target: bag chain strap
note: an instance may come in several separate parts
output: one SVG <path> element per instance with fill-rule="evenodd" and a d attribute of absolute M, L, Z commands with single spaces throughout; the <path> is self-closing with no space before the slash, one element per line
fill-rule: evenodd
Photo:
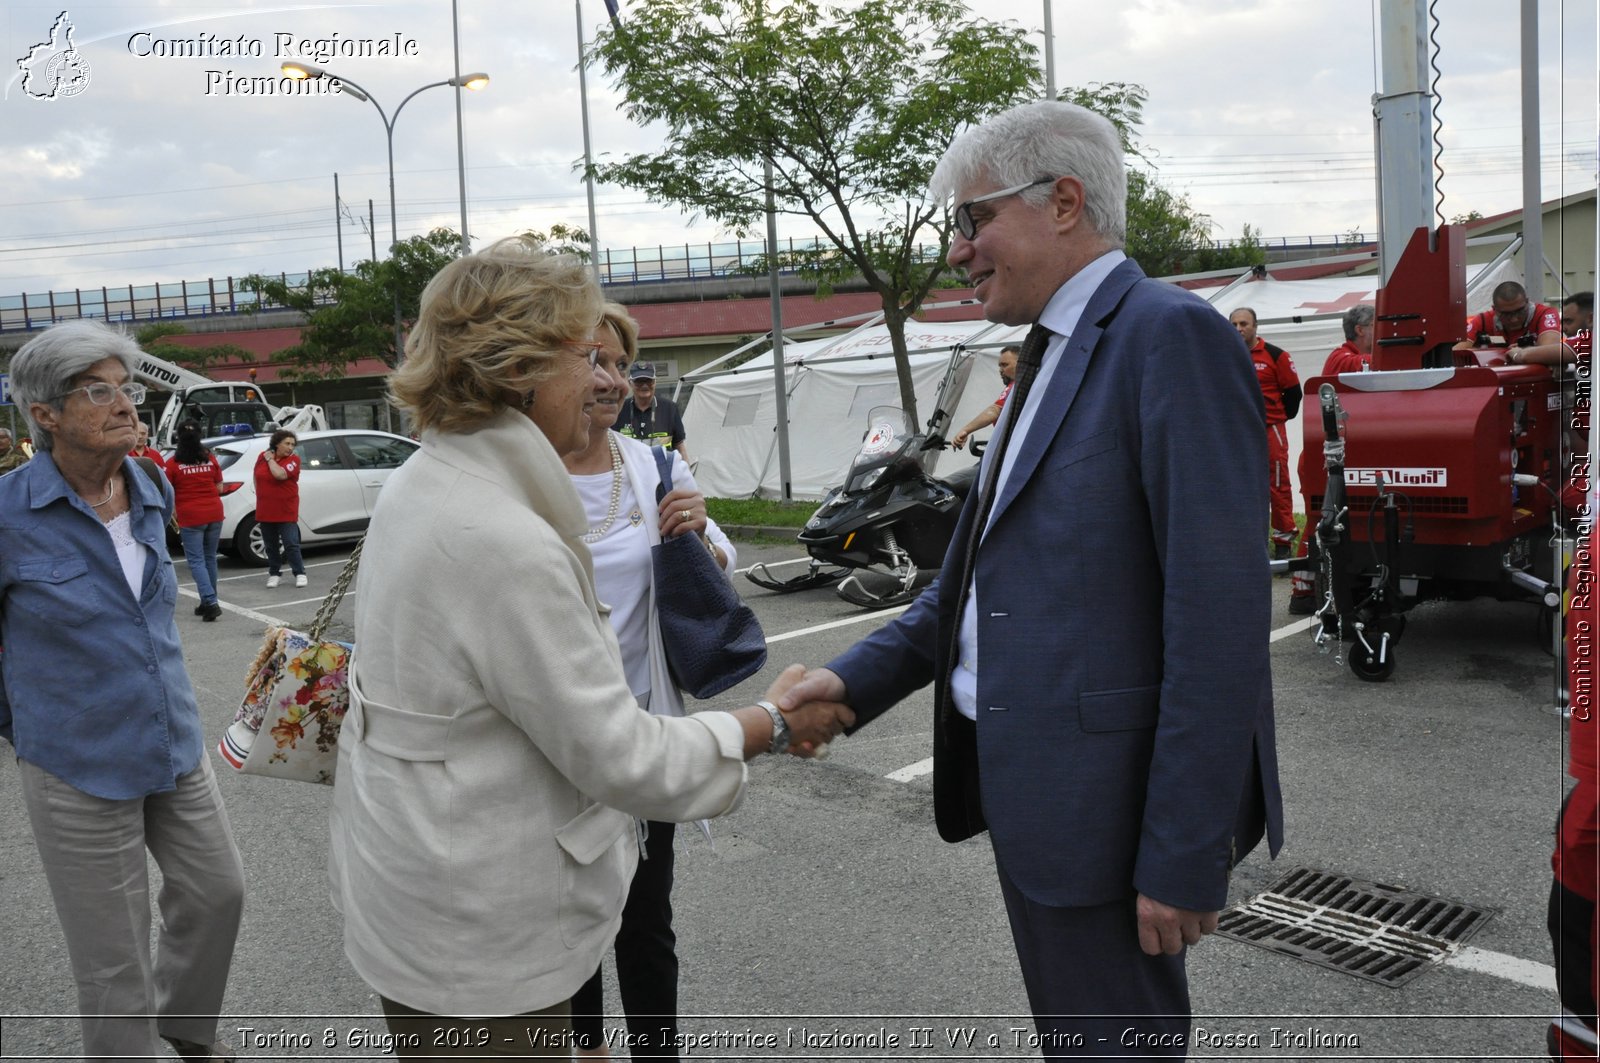
<path fill-rule="evenodd" d="M 357 545 L 330 591 L 322 603 L 307 634 L 310 641 L 314 643 L 322 641 L 325 632 L 355 576 L 365 541 L 364 535 Z"/>

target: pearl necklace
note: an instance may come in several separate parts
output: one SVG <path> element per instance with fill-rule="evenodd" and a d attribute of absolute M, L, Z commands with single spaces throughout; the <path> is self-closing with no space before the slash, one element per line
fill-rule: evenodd
<path fill-rule="evenodd" d="M 607 440 L 611 455 L 612 486 L 607 514 L 603 523 L 582 536 L 584 542 L 590 544 L 597 543 L 613 525 L 619 513 L 623 481 L 623 463 L 620 449 L 613 436 L 608 431 Z"/>

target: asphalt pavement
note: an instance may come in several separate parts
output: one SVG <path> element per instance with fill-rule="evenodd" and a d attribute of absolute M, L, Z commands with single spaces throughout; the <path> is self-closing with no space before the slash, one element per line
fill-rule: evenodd
<path fill-rule="evenodd" d="M 1366 684 L 1290 625 L 1287 580 L 1276 579 L 1273 659 L 1287 842 L 1276 863 L 1258 849 L 1234 872 L 1233 901 L 1247 901 L 1293 867 L 1315 868 L 1480 907 L 1493 913 L 1466 945 L 1400 988 L 1384 985 L 1215 935 L 1190 952 L 1197 1059 L 1543 1059 L 1544 1027 L 1556 1005 L 1545 921 L 1552 825 L 1565 787 L 1563 722 L 1549 712 L 1554 672 L 1531 606 L 1490 602 L 1435 604 L 1413 611 L 1389 682 Z M 931 823 L 931 694 L 925 689 L 817 762 L 759 758 L 742 808 L 714 824 L 714 845 L 680 831 L 675 902 L 686 1058 L 1038 1058 L 986 839 L 944 844 Z M 252 1059 L 381 1058 L 385 1034 L 376 997 L 348 966 L 326 884 L 328 789 L 235 774 L 212 754 L 245 864 L 249 895 L 227 995 L 223 1035 Z M 14 762 L 0 762 L 0 886 L 6 928 L 0 949 L 0 1058 L 65 1059 L 77 1052 L 76 1004 L 63 945 L 20 800 Z M 308 548 L 309 588 L 265 588 L 263 572 L 222 561 L 222 620 L 203 624 L 186 578 L 178 619 L 211 746 L 231 720 L 267 618 L 307 626 L 349 551 Z M 842 602 L 827 588 L 780 596 L 739 580 L 773 643 L 765 672 L 702 707 L 747 705 L 788 662 L 821 663 L 888 619 Z M 740 565 L 799 561 L 791 543 L 741 544 Z M 359 583 L 336 618 L 334 634 L 345 637 Z M 608 964 L 608 1011 L 621 1014 Z M 1228 617 L 1216 617 L 1215 638 L 1229 638 Z"/>

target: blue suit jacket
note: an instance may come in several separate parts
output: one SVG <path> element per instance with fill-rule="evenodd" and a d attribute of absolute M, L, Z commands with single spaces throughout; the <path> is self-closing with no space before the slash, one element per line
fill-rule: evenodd
<path fill-rule="evenodd" d="M 831 662 L 862 725 L 920 686 L 937 679 L 934 790 L 938 830 L 953 842 L 988 828 L 997 857 L 1016 886 L 1036 902 L 1058 906 L 1103 905 L 1139 892 L 1184 909 L 1215 910 L 1224 906 L 1230 869 L 1266 832 L 1275 855 L 1282 836 L 1269 669 L 1270 577 L 1265 546 L 1269 507 L 1263 402 L 1248 354 L 1229 323 L 1196 296 L 1147 278 L 1126 260 L 1092 294 L 1017 456 L 976 561 L 979 660 L 976 750 L 953 727 L 948 689 L 963 549 L 979 492 L 971 491 L 940 578 L 903 615 Z"/>

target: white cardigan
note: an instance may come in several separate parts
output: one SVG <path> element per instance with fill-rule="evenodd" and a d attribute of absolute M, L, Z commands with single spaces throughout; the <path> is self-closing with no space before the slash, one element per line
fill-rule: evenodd
<path fill-rule="evenodd" d="M 371 521 L 360 574 L 351 706 L 341 733 L 329 862 L 335 902 L 345 916 L 345 951 L 358 973 L 382 995 L 426 1012 L 458 1016 L 512 1015 L 564 1002 L 592 974 L 615 933 L 637 858 L 631 818 L 684 821 L 722 814 L 738 806 L 745 782 L 742 727 L 730 714 L 713 711 L 674 719 L 640 712 L 624 680 L 614 634 L 595 597 L 582 508 L 566 471 L 542 433 L 522 414 L 505 410 L 481 430 L 463 434 L 424 433 L 421 448 L 388 482 Z"/>

